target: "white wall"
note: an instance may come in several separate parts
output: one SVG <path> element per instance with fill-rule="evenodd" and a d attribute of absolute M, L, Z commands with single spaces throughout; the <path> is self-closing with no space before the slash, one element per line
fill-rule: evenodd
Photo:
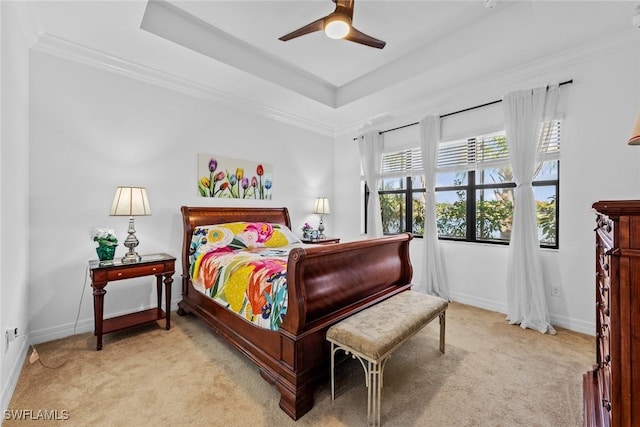
<path fill-rule="evenodd" d="M 412 116 L 398 117 L 392 122 L 379 125 L 381 130 L 412 122 L 427 114 L 442 114 L 501 98 L 508 91 L 572 79 L 575 83 L 561 88 L 561 108 L 564 113 L 561 148 L 560 185 L 559 250 L 543 250 L 546 285 L 561 286 L 561 298 L 547 295 L 553 324 L 583 332 L 593 334 L 595 329 L 594 238 L 594 216 L 590 209 L 593 202 L 602 199 L 636 199 L 640 197 L 639 178 L 640 149 L 626 145 L 638 106 L 638 39 L 627 34 L 551 58 L 545 59 L 479 82 L 467 84 L 460 73 L 461 85 L 469 94 L 468 99 L 455 88 L 432 103 L 425 102 L 423 109 Z M 507 246 L 441 241 L 452 296 L 454 300 L 506 313 L 506 278 Z M 345 135 L 335 141 L 335 209 L 336 234 L 353 239 L 360 238 L 360 211 L 359 166 L 357 144 L 352 141 L 353 135 Z M 414 267 L 414 281 L 418 282 L 422 275 L 422 239 L 415 239 L 412 245 L 412 259 Z"/>
<path fill-rule="evenodd" d="M 317 224 L 317 219 L 311 212 L 314 198 L 323 194 L 333 199 L 333 152 L 321 147 L 331 147 L 332 139 L 280 123 L 109 72 L 34 51 L 31 57 L 32 140 L 29 161 L 31 203 L 30 226 L 30 259 L 35 260 L 30 266 L 29 309 L 31 338 L 35 343 L 71 334 L 81 302 L 77 332 L 93 330 L 91 289 L 86 279 L 87 260 L 96 258 L 95 245 L 89 238 L 90 228 L 107 225 L 116 229 L 121 243 L 126 238 L 128 218 L 108 216 L 116 186 L 133 184 L 147 187 L 152 216 L 136 218 L 136 234 L 140 242 L 138 253 L 166 252 L 178 257 L 182 247 L 182 225 L 179 209 L 181 205 L 208 206 L 236 205 L 247 206 L 285 206 L 289 208 L 294 230 L 298 233 L 305 220 Z M 197 153 L 206 153 L 270 163 L 274 166 L 273 201 L 232 201 L 202 198 L 197 195 Z M 109 316 L 148 306 L 154 301 L 154 278 L 108 284 L 105 300 L 105 315 Z M 172 293 L 174 305 L 179 301 L 181 265 L 177 267 Z M 116 251 L 116 257 L 123 256 L 126 250 L 121 244 Z M 327 227 L 332 227 L 328 216 Z"/>
<path fill-rule="evenodd" d="M 28 179 L 29 125 L 29 66 L 28 47 L 20 25 L 19 17 L 14 4 L 9 2 L 0 2 L 0 38 L 1 42 L 0 87 L 0 253 L 0 409 L 4 410 L 8 404 L 18 379 L 27 348 L 27 342 L 24 336 L 6 346 L 4 336 L 6 328 L 18 328 L 20 334 L 27 334 L 27 302 L 29 247 L 29 183 Z"/>

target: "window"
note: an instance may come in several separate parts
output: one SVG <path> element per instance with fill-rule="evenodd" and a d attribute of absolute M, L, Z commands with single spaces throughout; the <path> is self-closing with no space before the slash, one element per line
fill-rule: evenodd
<path fill-rule="evenodd" d="M 440 144 L 436 180 L 436 215 L 439 238 L 474 242 L 509 243 L 513 216 L 513 194 L 516 186 L 509 160 L 508 148 L 504 131 L 494 134 L 475 137 Z M 379 192 L 382 215 L 383 230 L 386 235 L 409 231 L 420 237 L 424 231 L 425 184 L 422 174 L 421 154 L 419 147 L 384 154 L 381 169 L 382 178 Z M 558 248 L 558 214 L 560 121 L 553 121 L 545 124 L 541 131 L 539 149 L 540 164 L 533 182 L 538 220 L 538 233 L 541 246 Z M 365 190 L 365 202 L 369 194 Z"/>

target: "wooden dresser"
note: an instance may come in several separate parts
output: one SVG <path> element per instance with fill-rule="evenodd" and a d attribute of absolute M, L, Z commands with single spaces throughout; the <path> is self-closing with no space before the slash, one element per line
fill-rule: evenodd
<path fill-rule="evenodd" d="M 601 201 L 593 204 L 596 214 L 596 249 L 595 253 L 596 275 L 596 365 L 583 376 L 584 398 L 584 426 L 640 427 L 640 200 L 617 200 L 613 201 Z"/>

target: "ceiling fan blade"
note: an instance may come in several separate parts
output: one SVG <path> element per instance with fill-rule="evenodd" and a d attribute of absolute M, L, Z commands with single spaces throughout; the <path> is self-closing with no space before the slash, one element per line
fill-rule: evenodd
<path fill-rule="evenodd" d="M 323 30 L 324 24 L 323 24 L 325 17 L 323 17 L 305 26 L 298 29 L 279 38 L 279 40 L 283 41 L 287 41 L 292 39 L 298 37 L 314 32 Z"/>
<path fill-rule="evenodd" d="M 385 48 L 386 42 L 377 39 L 361 32 L 352 26 L 350 31 L 348 35 L 344 37 L 344 39 L 357 43 L 376 48 L 380 49 Z"/>

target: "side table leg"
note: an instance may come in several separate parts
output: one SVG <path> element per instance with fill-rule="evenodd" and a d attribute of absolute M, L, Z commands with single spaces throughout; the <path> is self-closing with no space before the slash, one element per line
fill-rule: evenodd
<path fill-rule="evenodd" d="M 164 282 L 165 286 L 166 316 L 166 330 L 170 330 L 170 320 L 171 298 L 171 286 L 173 282 L 173 278 L 172 277 L 173 273 L 165 274 Z"/>
<path fill-rule="evenodd" d="M 157 307 L 158 316 L 160 316 L 162 308 L 162 276 L 163 275 L 160 274 L 156 275 L 157 296 L 157 303 L 156 307 Z"/>
<path fill-rule="evenodd" d="M 94 332 L 96 336 L 97 341 L 96 350 L 102 350 L 103 320 L 104 296 L 106 293 L 105 287 L 106 283 L 98 285 L 93 284 L 94 306 Z"/>
<path fill-rule="evenodd" d="M 442 353 L 446 352 L 445 351 L 445 335 L 446 311 L 444 311 L 439 315 L 440 331 L 440 343 L 439 348 Z"/>

